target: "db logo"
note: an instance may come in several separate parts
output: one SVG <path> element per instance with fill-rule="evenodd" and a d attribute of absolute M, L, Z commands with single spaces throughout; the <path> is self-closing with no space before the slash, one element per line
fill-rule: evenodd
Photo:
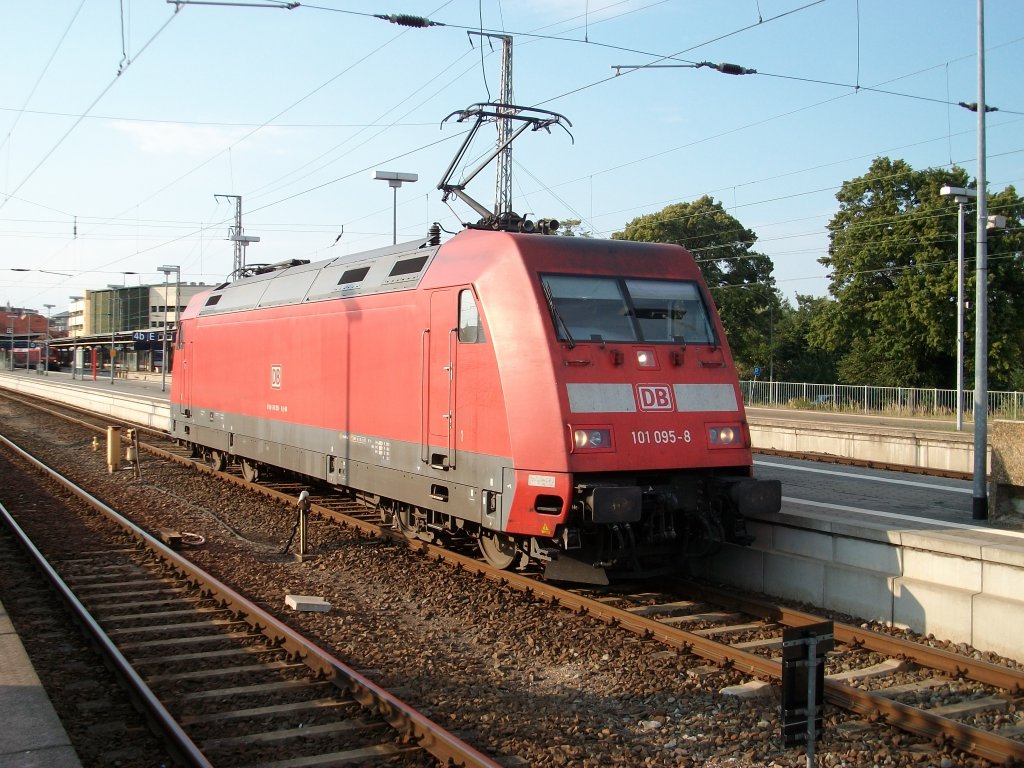
<path fill-rule="evenodd" d="M 271 365 L 270 372 L 270 387 L 276 389 L 281 389 L 282 383 L 282 365 Z"/>
<path fill-rule="evenodd" d="M 672 396 L 672 388 L 667 385 L 649 385 L 636 385 L 636 397 L 639 408 L 644 411 L 671 411 L 675 409 Z"/>

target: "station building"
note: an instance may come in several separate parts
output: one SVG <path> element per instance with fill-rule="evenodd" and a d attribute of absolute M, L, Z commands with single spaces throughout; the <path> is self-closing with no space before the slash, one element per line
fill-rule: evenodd
<path fill-rule="evenodd" d="M 106 368 L 109 373 L 111 357 L 119 374 L 132 371 L 160 371 L 163 361 L 164 333 L 168 333 L 168 353 L 172 349 L 174 330 L 181 313 L 193 296 L 213 286 L 191 282 L 132 286 L 110 286 L 102 289 L 86 290 L 83 296 L 73 296 L 67 310 L 49 318 L 32 309 L 8 307 L 0 313 L 0 342 L 3 363 L 25 365 L 18 356 L 35 355 L 29 363 L 35 366 L 41 353 L 34 351 L 21 353 L 19 349 L 36 350 L 45 347 L 48 335 L 51 355 L 64 365 L 83 371 Z"/>

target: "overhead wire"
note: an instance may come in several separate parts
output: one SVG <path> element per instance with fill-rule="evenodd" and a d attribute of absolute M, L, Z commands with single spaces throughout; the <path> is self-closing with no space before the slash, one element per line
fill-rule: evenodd
<path fill-rule="evenodd" d="M 319 189 L 328 184 L 332 183 L 346 177 L 339 177 L 339 179 L 336 179 L 330 182 L 326 182 L 325 184 L 315 186 L 303 191 L 287 197 L 283 198 L 276 202 L 282 202 L 293 198 L 301 194 L 305 194 L 314 190 Z M 278 203 L 269 203 L 268 205 L 260 207 L 262 209 Z M 644 158 L 634 162 L 639 162 L 644 159 L 648 159 L 657 155 L 652 156 L 647 157 L 649 158 Z M 613 169 L 606 169 L 606 171 L 600 171 L 596 173 L 606 172 L 609 170 L 615 170 Z M 810 7 L 810 5 L 815 5 L 818 3 L 812 3 L 808 6 L 802 6 L 805 7 Z M 795 10 L 790 12 L 791 13 L 801 9 L 793 9 Z M 616 169 L 621 167 L 623 166 L 617 166 Z M 563 38 L 555 38 L 558 39 L 565 39 Z M 721 39 L 720 37 L 715 39 Z M 673 149 L 669 151 L 674 151 Z M 543 103 L 545 102 L 540 102 Z M 824 103 L 826 102 L 821 102 Z M 592 175 L 594 174 L 589 174 Z"/>
<path fill-rule="evenodd" d="M 187 120 L 164 118 L 148 118 L 119 115 L 101 115 L 91 114 L 86 116 L 86 120 L 102 120 L 126 123 L 159 124 L 204 127 L 246 128 L 259 127 L 262 123 Z M 280 128 L 322 129 L 355 128 L 371 128 L 380 125 L 373 123 L 275 123 L 273 127 Z M 24 114 L 52 117 L 77 117 L 78 115 L 70 113 L 42 110 L 18 109 L 0 106 L 0 112 L 24 112 Z M 435 125 L 436 121 L 398 124 L 407 127 L 426 127 Z"/>
<path fill-rule="evenodd" d="M 378 127 L 382 129 L 336 158 L 313 168 L 310 172 L 291 180 L 287 183 L 294 183 L 311 175 L 339 161 L 381 134 L 386 130 L 399 126 L 401 118 L 410 114 L 435 96 L 454 81 L 463 77 L 475 64 L 462 72 L 453 80 L 448 81 L 438 90 L 424 96 L 422 100 L 412 106 L 394 121 L 382 123 L 376 122 L 408 102 L 408 97 L 401 98 L 390 108 L 377 117 L 372 125 L 364 128 L 303 164 L 272 181 L 245 193 L 246 196 L 259 195 L 271 187 L 270 192 L 280 189 L 284 180 L 307 168 L 353 140 L 369 127 Z M 427 82 L 415 89 L 413 93 L 422 93 L 424 88 L 445 73 L 469 54 L 463 53 L 439 72 L 431 77 Z"/>
<path fill-rule="evenodd" d="M 157 30 L 151 38 L 146 42 L 133 59 L 131 59 L 124 63 L 115 76 L 84 111 L 23 179 L 0 203 L 1 210 L 6 204 L 35 174 L 72 133 L 97 103 L 110 91 L 130 65 L 136 61 L 177 16 L 177 9 Z"/>
<path fill-rule="evenodd" d="M 50 55 L 25 99 L 21 108 L 17 110 L 16 116 L 3 140 L 0 144 L 0 151 L 7 144 L 31 100 L 68 35 L 85 3 L 85 0 L 81 0 L 68 22 L 56 45 Z"/>
<path fill-rule="evenodd" d="M 140 249 L 130 254 L 107 261 L 100 267 L 109 267 L 114 266 L 130 258 L 160 249 L 194 236 L 215 226 L 224 226 L 230 219 L 226 218 L 221 221 L 202 228 L 194 229 L 190 232 L 164 241 L 151 247 Z M 343 180 L 368 171 L 379 163 L 374 163 L 350 172 L 344 175 L 270 203 L 248 210 L 250 214 L 275 206 L 294 198 L 325 187 Z M 459 134 L 453 134 L 422 146 L 397 154 L 380 162 L 388 162 L 403 158 L 431 147 L 456 138 Z"/>
<path fill-rule="evenodd" d="M 123 210 L 111 219 L 118 219 L 122 217 L 129 211 L 147 202 L 183 180 L 209 164 L 246 140 L 332 83 L 349 72 L 356 66 L 397 40 L 406 31 L 403 31 L 352 64 L 339 72 L 257 126 L 223 150 L 178 177 L 141 200 Z M 329 182 L 312 188 L 308 191 L 320 188 L 334 182 Z M 454 0 L 449 0 L 439 7 L 445 7 Z M 212 226 L 220 226 L 226 223 L 227 219 Z"/>

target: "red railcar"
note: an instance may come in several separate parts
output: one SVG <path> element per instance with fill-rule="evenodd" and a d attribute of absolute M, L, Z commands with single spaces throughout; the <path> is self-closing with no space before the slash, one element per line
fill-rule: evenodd
<path fill-rule="evenodd" d="M 506 568 L 529 559 L 541 563 L 550 578 L 603 582 L 608 575 L 645 575 L 679 567 L 688 556 L 707 554 L 720 540 L 747 541 L 743 513 L 780 508 L 779 484 L 752 479 L 750 440 L 735 370 L 717 313 L 693 257 L 678 246 L 469 229 L 441 244 L 402 245 L 311 264 L 292 264 L 233 282 L 196 297 L 182 316 L 172 387 L 172 432 L 217 466 L 236 460 L 250 479 L 271 466 L 297 472 L 343 488 L 374 504 L 410 537 L 476 542 L 489 562 Z"/>

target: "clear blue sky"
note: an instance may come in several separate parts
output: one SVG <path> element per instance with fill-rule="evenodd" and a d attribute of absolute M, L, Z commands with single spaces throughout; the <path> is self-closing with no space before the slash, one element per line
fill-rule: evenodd
<path fill-rule="evenodd" d="M 760 238 L 755 249 L 772 257 L 778 286 L 785 296 L 825 293 L 826 224 L 836 211 L 835 194 L 844 181 L 863 174 L 877 155 L 902 158 L 916 168 L 960 165 L 976 175 L 977 117 L 954 104 L 977 101 L 977 4 L 971 0 L 510 0 L 360 1 L 322 0 L 290 10 L 167 4 L 159 0 L 55 0 L 0 4 L 0 304 L 66 310 L 69 296 L 112 283 L 161 283 L 160 264 L 180 264 L 184 281 L 221 282 L 232 269 L 233 247 L 225 238 L 235 208 L 215 194 L 242 195 L 245 231 L 262 239 L 248 249 L 248 263 L 325 258 L 391 243 L 392 192 L 372 171 L 417 172 L 420 181 L 398 190 L 398 240 L 420 238 L 435 219 L 450 231 L 475 215 L 459 201 L 444 206 L 435 187 L 458 148 L 465 125 L 441 120 L 456 109 L 498 98 L 500 50 L 466 34 L 476 28 L 513 35 L 514 103 L 556 111 L 571 120 L 573 140 L 560 130 L 524 134 L 513 147 L 513 208 L 532 217 L 577 218 L 605 237 L 637 216 L 710 194 Z M 987 117 L 987 176 L 991 192 L 1024 182 L 1024 1 L 986 0 L 986 102 L 1001 109 Z M 707 68 L 654 68 L 614 76 L 614 65 L 730 62 L 759 72 L 731 77 Z M 415 30 L 371 17 L 373 13 L 419 15 L 444 25 Z M 483 172 L 467 189 L 488 208 L 494 204 L 494 172 Z M 490 147 L 495 130 L 487 125 L 469 155 L 475 159 Z"/>

